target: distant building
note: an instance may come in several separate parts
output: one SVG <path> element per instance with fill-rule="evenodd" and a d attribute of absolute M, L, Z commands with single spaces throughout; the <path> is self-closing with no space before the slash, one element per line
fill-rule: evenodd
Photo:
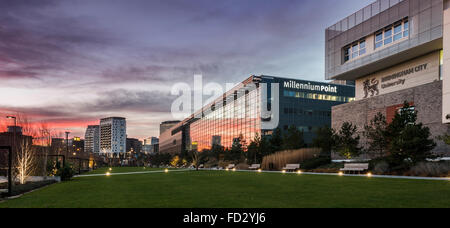
<path fill-rule="evenodd" d="M 142 151 L 142 142 L 137 139 L 133 138 L 127 138 L 126 141 L 126 152 L 141 153 Z"/>
<path fill-rule="evenodd" d="M 22 134 L 22 127 L 18 126 L 8 126 L 7 128 L 7 132 L 14 133 L 14 128 L 16 132 L 18 135 L 18 133 Z"/>
<path fill-rule="evenodd" d="M 100 154 L 106 154 L 110 155 L 114 154 L 125 153 L 126 151 L 126 119 L 121 117 L 111 117 L 109 118 L 101 119 L 100 124 Z"/>
<path fill-rule="evenodd" d="M 166 131 L 170 129 L 182 121 L 165 121 L 160 124 L 160 135 L 161 135 Z"/>
<path fill-rule="evenodd" d="M 98 125 L 89 125 L 87 129 L 85 135 L 85 152 L 89 154 L 92 153 L 96 153 L 96 154 L 100 153 L 100 126 Z"/>
<path fill-rule="evenodd" d="M 69 145 L 70 151 L 72 154 L 73 155 L 81 155 L 85 153 L 84 147 L 86 142 L 79 137 L 74 137 L 73 139 L 69 139 Z"/>
<path fill-rule="evenodd" d="M 151 137 L 149 138 L 144 140 L 144 142 L 143 149 L 142 149 L 144 153 L 149 154 L 153 154 L 158 153 L 159 149 L 159 139 L 156 137 Z"/>

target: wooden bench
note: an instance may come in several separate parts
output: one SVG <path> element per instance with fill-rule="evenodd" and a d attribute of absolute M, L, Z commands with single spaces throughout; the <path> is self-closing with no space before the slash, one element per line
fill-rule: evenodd
<path fill-rule="evenodd" d="M 225 168 L 228 169 L 234 169 L 235 168 L 235 164 L 230 164 Z"/>
<path fill-rule="evenodd" d="M 367 163 L 347 163 L 343 166 L 345 167 L 339 170 L 345 172 L 347 171 L 360 172 L 360 173 L 364 171 L 369 169 L 369 164 Z"/>
<path fill-rule="evenodd" d="M 256 170 L 261 168 L 261 165 L 259 164 L 253 164 L 248 168 L 251 170 Z"/>
<path fill-rule="evenodd" d="M 284 171 L 295 171 L 299 169 L 300 169 L 300 164 L 287 164 L 286 167 L 283 168 Z"/>

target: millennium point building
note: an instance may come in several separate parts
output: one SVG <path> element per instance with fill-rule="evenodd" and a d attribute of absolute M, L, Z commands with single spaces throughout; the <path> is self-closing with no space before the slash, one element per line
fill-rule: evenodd
<path fill-rule="evenodd" d="M 327 80 L 355 80 L 356 101 L 333 107 L 332 116 L 332 126 L 337 129 L 346 121 L 356 124 L 361 129 L 379 112 L 383 113 L 389 122 L 406 101 L 411 104 L 418 113 L 418 121 L 429 127 L 434 137 L 449 132 L 450 114 L 450 0 L 379 0 L 326 29 L 326 59 L 325 74 Z M 438 144 L 434 152 L 450 156 L 449 148 L 442 142 L 436 140 Z"/>
<path fill-rule="evenodd" d="M 122 153 L 126 153 L 126 119 L 121 117 L 109 117 L 111 118 L 100 119 L 100 153 L 109 155 Z"/>
<path fill-rule="evenodd" d="M 205 106 L 189 117 L 161 134 L 160 139 L 160 153 L 179 153 L 194 143 L 199 151 L 210 148 L 214 145 L 221 145 L 229 149 L 240 136 L 247 146 L 257 135 L 271 135 L 276 128 L 286 131 L 291 126 L 295 126 L 304 133 L 305 142 L 310 144 L 313 139 L 315 130 L 320 127 L 331 125 L 331 106 L 352 102 L 355 95 L 355 87 L 351 85 L 343 85 L 266 76 L 251 76 L 234 88 L 224 94 L 212 103 Z"/>

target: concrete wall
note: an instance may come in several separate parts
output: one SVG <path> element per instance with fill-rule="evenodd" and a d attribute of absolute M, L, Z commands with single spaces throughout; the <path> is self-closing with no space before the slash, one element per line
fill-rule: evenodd
<path fill-rule="evenodd" d="M 444 7 L 445 11 L 444 12 L 444 48 L 443 81 L 444 85 L 443 88 L 443 123 L 450 123 L 450 119 L 447 119 L 447 117 L 450 113 L 450 0 L 445 0 Z"/>
<path fill-rule="evenodd" d="M 412 102 L 418 112 L 418 122 L 422 122 L 425 126 L 429 127 L 433 137 L 441 135 L 445 133 L 450 133 L 450 126 L 441 123 L 442 103 L 442 81 L 438 81 L 432 83 L 375 97 L 333 107 L 332 116 L 332 127 L 339 130 L 344 122 L 351 122 L 358 126 L 358 131 L 362 133 L 364 126 L 369 123 L 372 118 L 379 112 L 383 113 L 386 117 L 388 110 L 394 106 L 402 105 L 404 101 Z M 450 146 L 445 145 L 442 141 L 435 140 L 438 145 L 434 151 L 435 153 L 442 154 L 448 157 L 450 156 Z M 340 159 L 338 155 L 333 155 L 333 159 Z M 365 145 L 365 141 L 363 138 L 360 144 Z M 366 155 L 361 158 L 368 158 Z"/>
<path fill-rule="evenodd" d="M 435 50 L 442 49 L 443 23 L 443 0 L 406 0 L 400 1 L 378 0 L 373 4 L 330 27 L 326 31 L 326 40 L 325 67 L 326 79 L 331 80 L 352 80 L 375 72 L 381 69 L 396 65 Z M 405 40 L 375 51 L 370 51 L 362 57 L 350 62 L 343 63 L 343 48 L 351 43 L 363 38 L 372 36 L 375 32 L 404 18 L 408 17 L 410 21 L 410 38 Z"/>

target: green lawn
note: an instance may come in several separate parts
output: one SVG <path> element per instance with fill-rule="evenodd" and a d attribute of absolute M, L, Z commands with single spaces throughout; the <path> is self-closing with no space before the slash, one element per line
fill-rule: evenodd
<path fill-rule="evenodd" d="M 450 181 L 432 181 L 414 180 L 382 179 L 362 177 L 350 177 L 263 173 L 230 172 L 218 171 L 190 171 L 188 172 L 178 172 L 92 177 L 76 178 L 72 181 L 53 185 L 25 195 L 19 198 L 0 203 L 0 208 L 5 207 L 140 207 L 163 208 L 171 207 L 194 208 L 258 208 L 337 207 L 450 207 Z M 142 168 L 113 168 L 113 172 L 136 171 L 141 171 Z M 95 172 L 104 173 L 106 169 Z"/>

